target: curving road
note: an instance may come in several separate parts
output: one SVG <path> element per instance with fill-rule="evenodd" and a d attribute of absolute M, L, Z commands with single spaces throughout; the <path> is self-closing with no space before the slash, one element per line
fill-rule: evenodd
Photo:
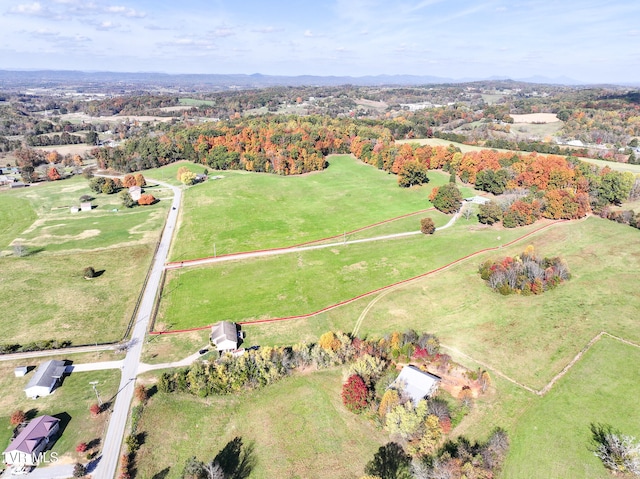
<path fill-rule="evenodd" d="M 102 449 L 102 456 L 92 476 L 95 479 L 113 479 L 117 468 L 130 405 L 134 394 L 135 380 L 139 370 L 141 354 L 149 321 L 151 316 L 162 273 L 168 254 L 177 219 L 183 191 L 179 188 L 157 180 L 151 180 L 157 183 L 172 189 L 174 193 L 172 207 L 169 211 L 158 249 L 153 260 L 152 268 L 139 308 L 132 331 L 130 346 L 122 363 L 122 374 L 118 392 L 113 407 Z"/>

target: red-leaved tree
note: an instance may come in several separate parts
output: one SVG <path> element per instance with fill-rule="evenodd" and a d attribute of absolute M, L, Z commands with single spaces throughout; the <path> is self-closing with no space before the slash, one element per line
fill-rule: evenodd
<path fill-rule="evenodd" d="M 92 416 L 92 417 L 96 417 L 100 414 L 101 410 L 100 406 L 97 404 L 95 403 L 91 405 L 89 409 Z"/>
<path fill-rule="evenodd" d="M 370 395 L 368 388 L 363 379 L 359 375 L 355 374 L 348 378 L 342 389 L 342 399 L 344 404 L 350 411 L 358 413 L 367 408 Z"/>
<path fill-rule="evenodd" d="M 76 452 L 81 453 L 87 452 L 88 446 L 86 443 L 82 442 L 76 446 Z"/>
<path fill-rule="evenodd" d="M 26 415 L 24 411 L 20 410 L 15 410 L 12 414 L 10 418 L 10 422 L 12 426 L 16 426 L 26 421 Z"/>
<path fill-rule="evenodd" d="M 156 200 L 154 196 L 150 194 L 142 194 L 139 199 L 138 202 L 139 205 L 149 205 L 153 204 Z"/>

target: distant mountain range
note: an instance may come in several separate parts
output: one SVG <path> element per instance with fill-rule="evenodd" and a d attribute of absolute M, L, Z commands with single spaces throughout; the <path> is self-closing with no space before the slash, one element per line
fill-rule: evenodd
<path fill-rule="evenodd" d="M 434 84 L 456 84 L 481 81 L 510 81 L 505 77 L 475 78 L 458 79 L 432 76 L 406 75 L 384 75 L 353 77 L 349 76 L 316 76 L 312 75 L 286 76 L 255 74 L 170 74 L 150 72 L 139 73 L 125 72 L 94 72 L 55 70 L 0 70 L 0 88 L 4 85 L 19 84 L 23 86 L 48 87 L 77 84 L 108 83 L 132 86 L 139 85 L 156 85 L 166 87 L 191 88 L 204 87 L 225 89 L 234 88 L 259 88 L 277 86 L 339 86 L 343 85 L 366 86 L 381 86 L 385 85 L 412 86 Z M 533 76 L 512 81 L 539 84 L 585 86 L 582 82 L 566 77 L 551 78 L 540 76 Z"/>

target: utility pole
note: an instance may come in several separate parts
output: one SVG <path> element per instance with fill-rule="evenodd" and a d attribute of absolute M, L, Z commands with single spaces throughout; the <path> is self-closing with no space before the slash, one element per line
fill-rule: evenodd
<path fill-rule="evenodd" d="M 98 404 L 100 406 L 102 406 L 102 402 L 101 400 L 98 392 L 96 386 L 99 382 L 100 381 L 93 381 L 89 383 L 92 386 L 97 398 Z"/>

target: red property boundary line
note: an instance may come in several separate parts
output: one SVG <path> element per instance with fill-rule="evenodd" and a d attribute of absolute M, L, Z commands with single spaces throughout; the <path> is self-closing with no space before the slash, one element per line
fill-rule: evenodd
<path fill-rule="evenodd" d="M 401 219 L 430 211 L 435 210 L 435 206 L 430 208 L 421 210 L 385 220 L 349 231 L 344 233 L 305 242 L 289 246 L 239 252 L 230 253 L 214 256 L 178 261 L 169 262 L 165 263 L 165 266 L 187 265 L 193 262 L 224 257 L 232 257 L 232 256 L 266 252 L 271 251 L 282 251 L 340 238 L 345 235 L 349 235 L 388 223 Z"/>
<path fill-rule="evenodd" d="M 252 321 L 242 321 L 237 323 L 241 325 L 248 325 L 268 323 L 309 318 L 345 305 L 356 301 L 364 297 L 404 284 L 423 278 L 448 268 L 474 256 L 491 251 L 495 251 L 512 245 L 538 232 L 557 224 L 566 222 L 568 220 L 559 220 L 540 227 L 503 245 L 482 249 L 457 259 L 445 265 L 413 277 L 363 293 L 354 297 L 323 308 L 314 312 L 298 315 L 284 317 L 264 319 Z M 206 326 L 186 329 L 163 331 L 150 331 L 149 334 L 156 335 L 181 333 L 197 331 L 208 329 L 212 326 Z"/>

